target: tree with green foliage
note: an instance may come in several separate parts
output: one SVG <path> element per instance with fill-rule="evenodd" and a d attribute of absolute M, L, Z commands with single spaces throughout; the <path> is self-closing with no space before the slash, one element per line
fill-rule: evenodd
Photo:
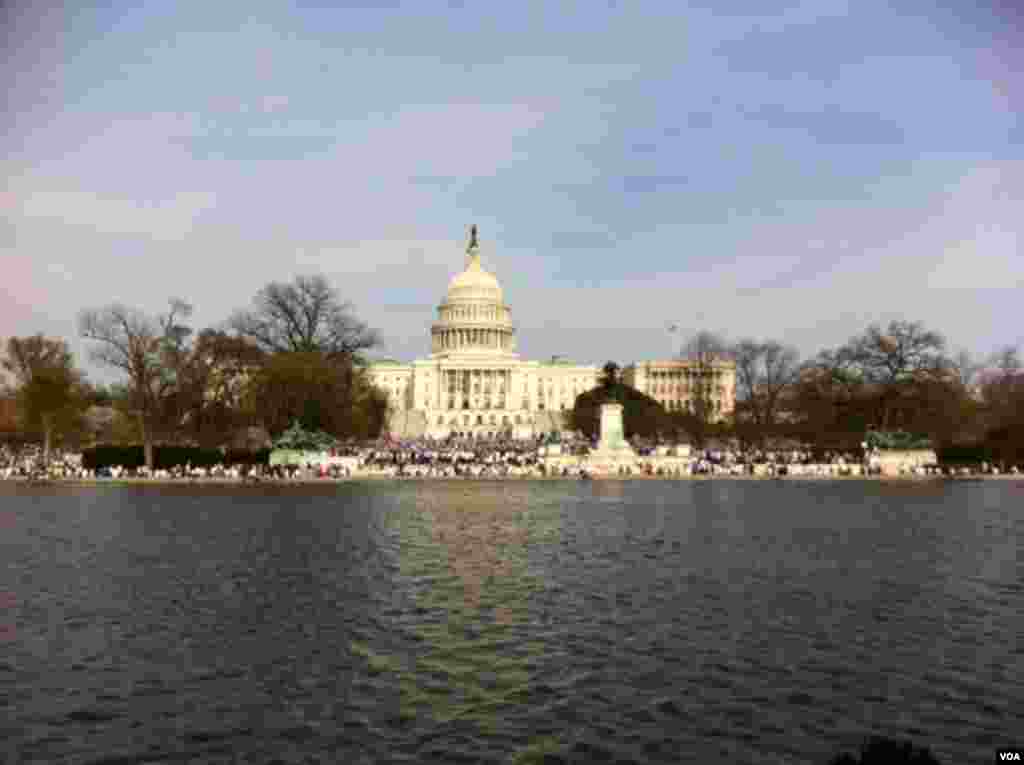
<path fill-rule="evenodd" d="M 292 425 L 273 441 L 273 448 L 300 451 L 311 451 L 320 452 L 338 447 L 338 439 L 322 431 L 313 431 L 303 428 L 297 419 Z"/>
<path fill-rule="evenodd" d="M 248 340 L 213 329 L 206 329 L 200 332 L 182 369 L 178 389 L 182 422 L 181 429 L 193 442 L 206 446 L 220 446 L 234 440 L 241 430 L 253 424 L 254 418 L 244 407 L 246 391 L 252 377 L 264 362 L 266 354 Z"/>
<path fill-rule="evenodd" d="M 282 434 L 296 419 L 306 430 L 326 432 L 336 437 L 372 438 L 378 435 L 386 417 L 387 399 L 371 385 L 364 370 L 343 357 L 332 357 L 320 352 L 283 352 L 269 355 L 253 376 L 247 391 L 247 405 L 253 416 L 262 422 L 272 436 Z"/>
<path fill-rule="evenodd" d="M 21 427 L 29 431 L 38 430 L 43 436 L 44 460 L 48 461 L 55 440 L 74 433 L 79 429 L 87 403 L 83 373 L 75 368 L 72 355 L 65 341 L 47 338 L 40 334 L 28 337 L 8 339 L 2 367 L 14 376 L 15 384 L 14 392 Z"/>

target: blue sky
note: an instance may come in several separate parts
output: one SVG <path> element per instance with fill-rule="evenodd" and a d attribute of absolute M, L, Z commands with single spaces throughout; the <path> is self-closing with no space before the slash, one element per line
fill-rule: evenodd
<path fill-rule="evenodd" d="M 72 338 L 78 309 L 118 300 L 155 313 L 176 295 L 193 302 L 198 326 L 218 324 L 269 281 L 323 271 L 388 343 L 381 353 L 406 360 L 427 355 L 429 326 L 449 279 L 463 267 L 466 227 L 480 225 L 484 265 L 498 275 L 519 329 L 519 351 L 529 359 L 561 354 L 585 363 L 664 357 L 680 343 L 665 325 L 789 341 L 806 354 L 841 343 L 873 321 L 916 318 L 945 333 L 953 345 L 985 352 L 1022 339 L 1019 307 L 1024 287 L 1024 160 L 1022 18 L 1009 4 L 909 2 L 751 2 L 409 3 L 129 3 L 69 9 L 14 2 L 5 17 L 6 175 L 0 242 L 0 337 L 41 332 Z"/>

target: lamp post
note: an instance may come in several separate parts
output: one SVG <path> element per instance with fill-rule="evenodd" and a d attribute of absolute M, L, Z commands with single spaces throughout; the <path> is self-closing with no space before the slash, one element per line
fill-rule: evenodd
<path fill-rule="evenodd" d="M 671 320 L 666 323 L 666 330 L 671 335 L 682 331 L 683 327 L 683 323 L 679 321 L 671 321 Z M 702 323 L 705 316 L 704 312 L 700 311 L 695 314 L 696 324 L 699 328 Z M 671 355 L 672 357 L 681 356 L 681 349 L 678 353 L 675 350 Z"/>
<path fill-rule="evenodd" d="M 673 335 L 681 329 L 680 323 L 671 321 L 667 323 L 667 331 L 670 336 Z M 673 350 L 674 348 L 674 337 L 671 339 Z M 674 349 L 670 355 L 670 357 L 675 354 Z"/>

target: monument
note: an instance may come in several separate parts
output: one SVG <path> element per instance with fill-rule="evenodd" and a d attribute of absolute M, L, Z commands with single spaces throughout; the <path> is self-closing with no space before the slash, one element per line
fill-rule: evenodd
<path fill-rule="evenodd" d="M 465 264 L 461 272 L 454 274 L 437 309 L 437 319 L 430 326 L 430 356 L 407 363 L 392 359 L 378 359 L 366 365 L 366 372 L 375 387 L 388 397 L 388 432 L 400 438 L 496 437 L 532 440 L 553 430 L 564 431 L 578 397 L 602 385 L 602 370 L 591 364 L 578 364 L 557 356 L 548 361 L 521 359 L 513 314 L 497 277 L 483 266 L 490 251 L 476 224 L 469 227 L 467 243 L 463 246 Z M 685 359 L 636 365 L 621 380 L 657 401 L 669 411 L 685 411 L 696 389 L 695 374 L 702 371 Z M 735 364 L 712 370 L 723 392 L 715 411 L 723 415 L 733 407 L 735 380 Z"/>
<path fill-rule="evenodd" d="M 632 453 L 632 449 L 626 441 L 624 436 L 623 419 L 623 405 L 619 403 L 603 403 L 600 408 L 600 434 L 597 451 L 601 452 L 618 453 L 624 449 Z"/>
<path fill-rule="evenodd" d="M 636 466 L 637 453 L 625 439 L 623 423 L 623 404 L 615 402 L 606 402 L 600 406 L 600 429 L 598 445 L 588 455 L 585 468 L 596 473 L 617 473 L 622 467 L 632 471 Z"/>
<path fill-rule="evenodd" d="M 863 444 L 867 466 L 884 476 L 912 475 L 920 468 L 938 465 L 938 457 L 928 438 L 898 431 L 894 432 L 883 432 L 870 429 Z"/>

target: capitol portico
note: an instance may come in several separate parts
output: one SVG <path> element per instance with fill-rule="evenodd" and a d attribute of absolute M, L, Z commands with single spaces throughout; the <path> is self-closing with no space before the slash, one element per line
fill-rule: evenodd
<path fill-rule="evenodd" d="M 465 269 L 451 280 L 446 295 L 437 309 L 437 319 L 431 327 L 431 356 L 408 364 L 387 360 L 372 362 L 367 370 L 372 383 L 388 394 L 390 407 L 389 430 L 393 436 L 442 438 L 453 435 L 530 437 L 566 427 L 565 417 L 579 395 L 599 385 L 601 370 L 595 365 L 578 365 L 556 359 L 546 362 L 522 360 L 517 353 L 516 336 L 510 309 L 496 277 L 482 267 L 476 227 L 472 227 Z"/>

